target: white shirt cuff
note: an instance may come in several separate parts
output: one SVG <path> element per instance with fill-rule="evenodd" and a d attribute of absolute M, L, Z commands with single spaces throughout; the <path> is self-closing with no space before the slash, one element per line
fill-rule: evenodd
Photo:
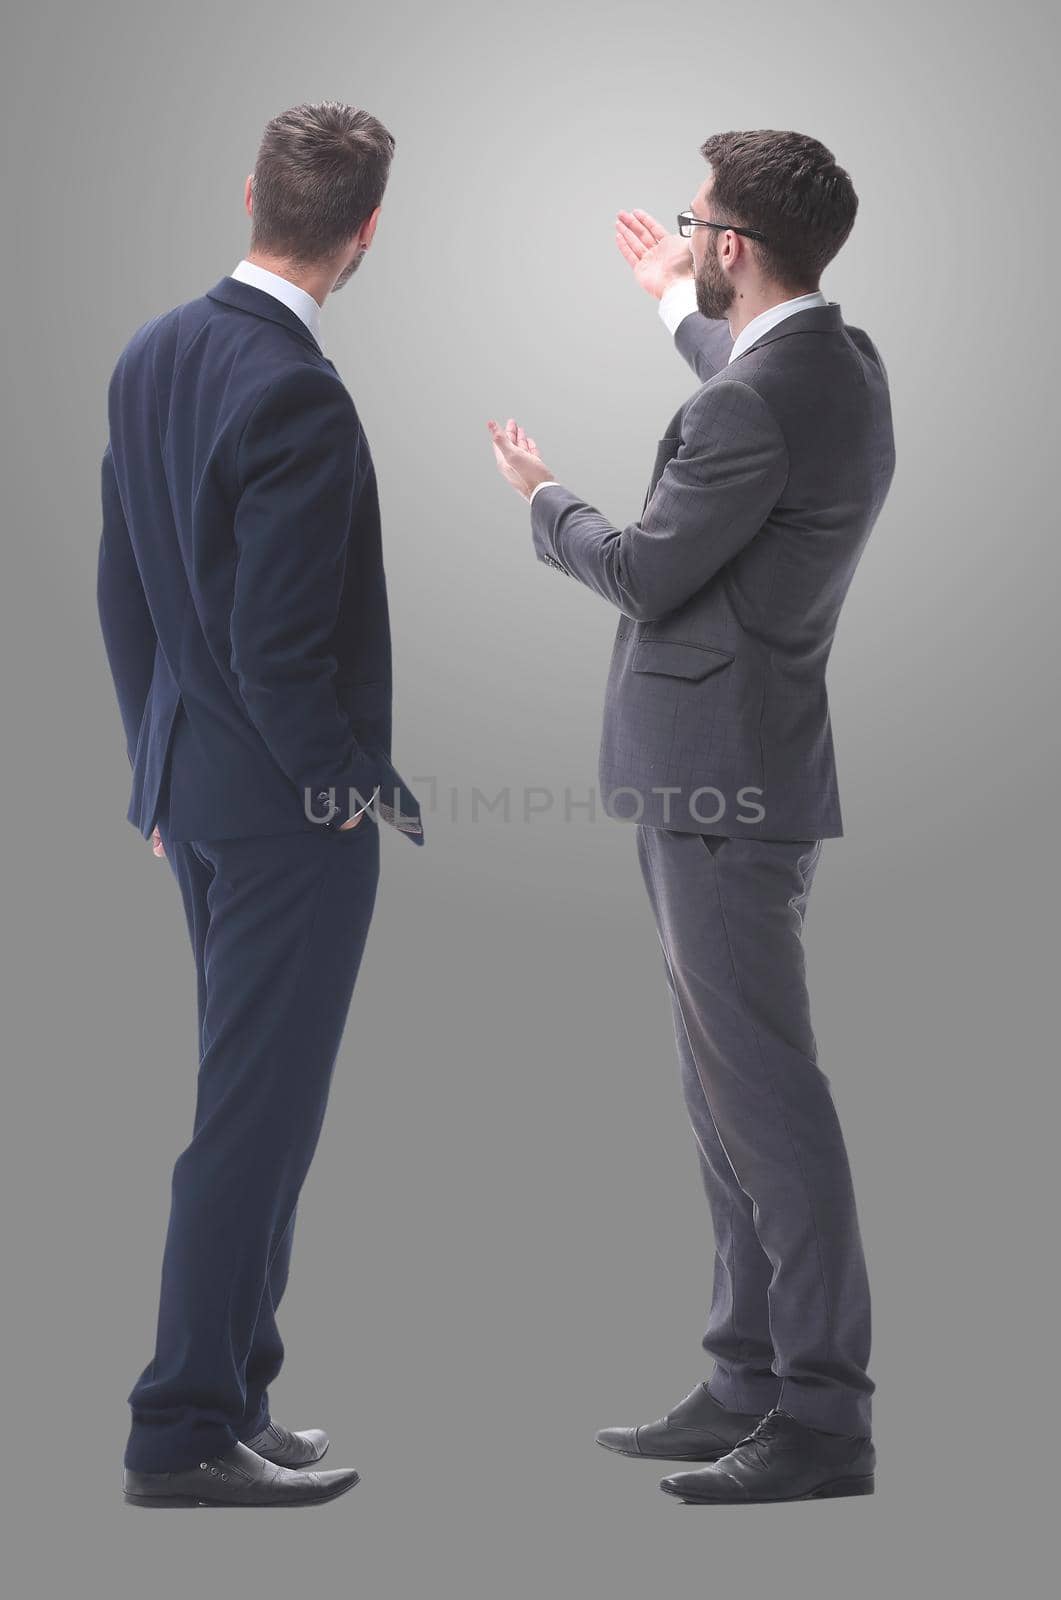
<path fill-rule="evenodd" d="M 532 504 L 535 496 L 541 489 L 553 486 L 560 486 L 557 480 L 548 480 L 537 485 L 528 498 L 528 504 Z"/>
<path fill-rule="evenodd" d="M 686 316 L 698 309 L 695 285 L 691 276 L 673 283 L 660 298 L 658 312 L 672 336 Z"/>
<path fill-rule="evenodd" d="M 368 802 L 357 811 L 351 813 L 348 821 L 352 821 L 353 819 L 362 815 L 367 811 L 380 792 L 380 786 L 377 786 Z"/>

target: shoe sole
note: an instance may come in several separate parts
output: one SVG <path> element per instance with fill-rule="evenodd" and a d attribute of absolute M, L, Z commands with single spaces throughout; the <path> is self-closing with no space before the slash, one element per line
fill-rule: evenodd
<path fill-rule="evenodd" d="M 859 1477 L 848 1477 L 828 1482 L 803 1495 L 766 1498 L 754 1498 L 738 1501 L 687 1495 L 665 1487 L 662 1491 L 688 1505 L 737 1505 L 791 1503 L 812 1500 L 867 1495 L 875 1493 L 875 1479 L 873 1474 Z"/>
<path fill-rule="evenodd" d="M 138 1494 L 125 1491 L 124 1496 L 125 1503 L 142 1508 L 214 1508 L 231 1509 L 235 1508 L 266 1509 L 274 1507 L 296 1507 L 317 1505 L 327 1503 L 346 1493 L 361 1481 L 359 1473 L 349 1482 L 327 1494 L 311 1499 L 293 1496 L 273 1498 L 267 1501 L 251 1502 L 202 1499 L 191 1495 L 162 1495 Z"/>

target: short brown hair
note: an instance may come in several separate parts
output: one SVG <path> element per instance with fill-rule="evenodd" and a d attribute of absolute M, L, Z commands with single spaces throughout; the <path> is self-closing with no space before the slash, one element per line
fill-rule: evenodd
<path fill-rule="evenodd" d="M 264 130 L 252 179 L 252 247 L 299 262 L 313 262 L 332 256 L 348 241 L 382 201 L 396 140 L 370 113 L 336 102 L 298 105 L 273 118 Z"/>
<path fill-rule="evenodd" d="M 817 288 L 822 271 L 838 252 L 853 227 L 859 201 L 847 171 L 838 166 L 832 153 L 818 140 L 793 132 L 761 130 L 713 134 L 700 149 L 713 171 L 711 198 L 716 221 L 728 221 L 760 231 L 767 241 L 753 244 L 765 274 L 779 285 L 794 288 Z"/>

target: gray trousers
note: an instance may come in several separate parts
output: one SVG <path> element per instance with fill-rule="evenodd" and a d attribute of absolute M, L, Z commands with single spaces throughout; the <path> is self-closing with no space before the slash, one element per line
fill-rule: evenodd
<path fill-rule="evenodd" d="M 804 1423 L 839 1433 L 869 1434 L 873 1385 L 866 1372 L 871 1339 L 869 1292 L 848 1160 L 828 1081 L 818 1065 L 806 986 L 801 928 L 822 842 L 724 838 L 638 826 L 639 859 L 656 920 L 671 996 L 685 1098 L 698 1146 L 715 1239 L 713 1293 L 703 1346 L 715 1362 L 708 1389 L 722 1404 L 747 1413 L 779 1406 Z"/>

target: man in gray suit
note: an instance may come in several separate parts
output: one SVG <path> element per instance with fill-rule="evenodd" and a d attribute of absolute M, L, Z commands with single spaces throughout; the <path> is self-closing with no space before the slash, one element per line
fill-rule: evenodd
<path fill-rule="evenodd" d="M 606 811 L 637 824 L 639 856 L 663 951 L 684 1087 L 714 1227 L 716 1272 L 704 1347 L 715 1363 L 710 1377 L 658 1422 L 600 1432 L 600 1444 L 629 1455 L 711 1463 L 663 1480 L 662 1488 L 690 1502 L 776 1501 L 873 1492 L 869 1293 L 848 1161 L 827 1078 L 819 1068 L 805 981 L 802 923 L 823 840 L 842 833 L 824 674 L 841 606 L 892 479 L 894 450 L 886 371 L 873 343 L 820 294 L 819 277 L 851 231 L 858 202 L 849 176 L 818 141 L 793 133 L 764 131 L 715 135 L 701 148 L 711 170 L 673 236 L 644 212 L 620 213 L 616 241 L 702 382 L 661 438 L 641 519 L 620 529 L 556 480 L 521 426 L 489 424 L 500 471 L 529 501 L 537 557 L 610 601 L 620 613 L 606 696 L 599 776 Z"/>

